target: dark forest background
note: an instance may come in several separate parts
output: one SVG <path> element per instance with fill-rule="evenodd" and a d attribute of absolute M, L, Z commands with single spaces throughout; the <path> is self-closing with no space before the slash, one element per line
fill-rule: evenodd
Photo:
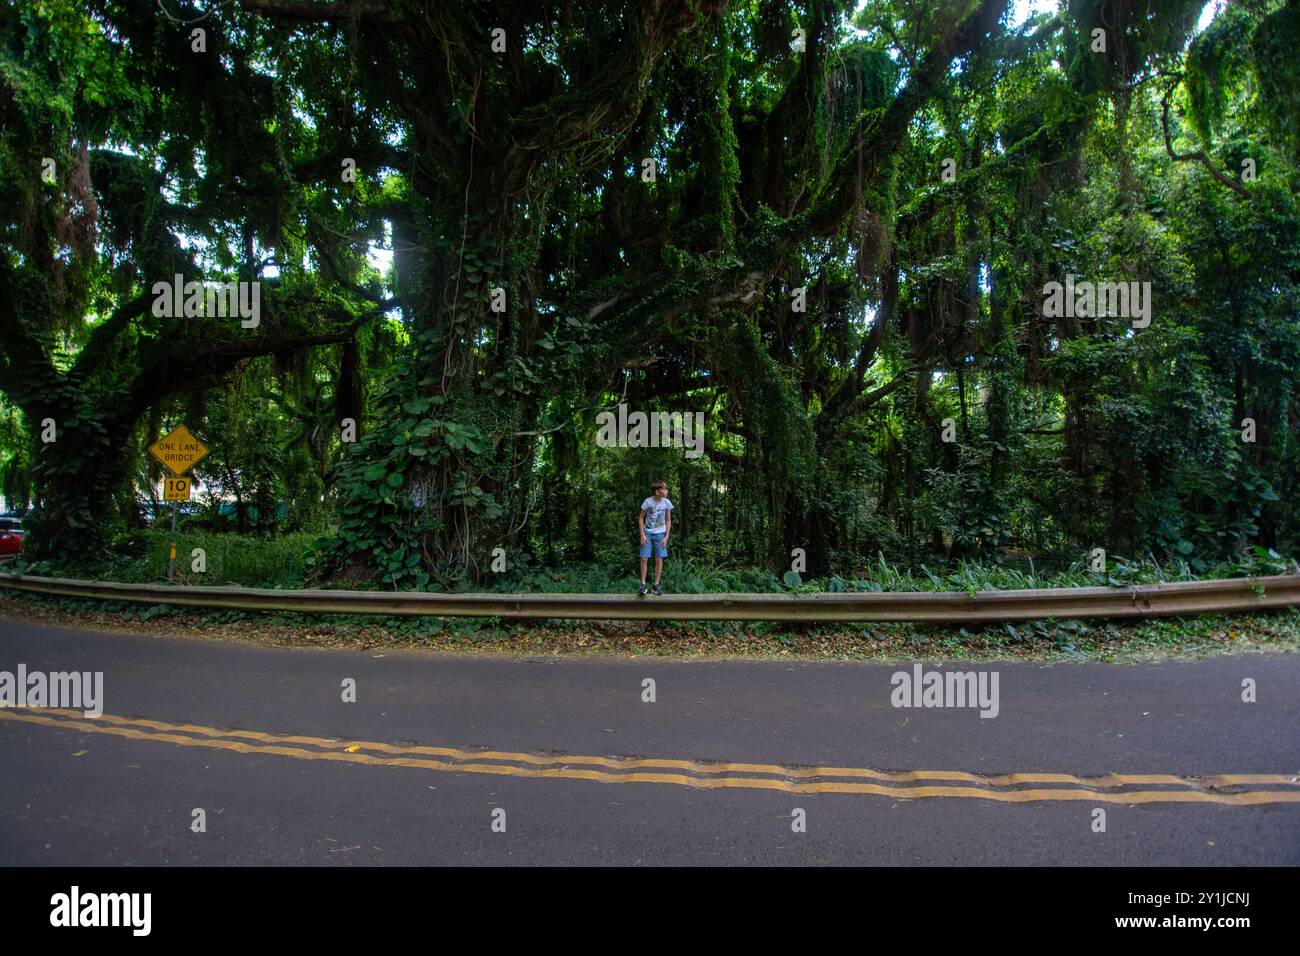
<path fill-rule="evenodd" d="M 809 0 L 419 3 L 408 0 L 162 0 L 2 0 L 0 31 L 0 488 L 7 507 L 27 514 L 23 561 L 54 569 L 135 553 L 163 522 L 151 442 L 182 421 L 210 447 L 184 527 L 291 545 L 265 571 L 306 556 L 316 579 L 428 588 L 482 585 L 498 547 L 514 569 L 602 567 L 631 573 L 637 507 L 656 477 L 672 486 L 675 558 L 781 575 L 801 547 L 811 576 L 1003 564 L 1086 568 L 1090 552 L 1178 566 L 1187 573 L 1300 551 L 1300 71 L 1300 4 L 1266 0 L 1210 5 L 1200 0 L 1069 0 L 1027 16 L 1008 0 Z M 705 453 L 597 447 L 596 414 L 624 402 L 633 410 L 705 413 Z M 261 320 L 154 317 L 152 285 L 176 275 L 212 282 L 261 281 Z M 1136 330 L 1125 316 L 1047 316 L 1043 288 L 1070 275 L 1092 282 L 1150 282 L 1151 324 Z"/>

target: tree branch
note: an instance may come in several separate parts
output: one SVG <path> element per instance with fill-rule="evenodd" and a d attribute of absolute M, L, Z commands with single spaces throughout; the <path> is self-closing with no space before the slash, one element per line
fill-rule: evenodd
<path fill-rule="evenodd" d="M 327 0 L 321 3 L 310 0 L 239 0 L 242 6 L 267 16 L 295 21 L 324 23 L 345 20 L 365 19 L 383 23 L 392 23 L 395 19 L 387 0 Z"/>
<path fill-rule="evenodd" d="M 146 313 L 152 300 L 149 296 L 142 295 L 116 308 L 111 316 L 90 332 L 89 339 L 70 371 L 69 378 L 80 383 L 92 377 L 109 358 L 113 347 L 121 333 L 127 328 L 131 320 Z"/>
<path fill-rule="evenodd" d="M 882 160 L 897 149 L 915 115 L 934 95 L 956 56 L 976 54 L 986 45 L 992 32 L 1005 13 L 1008 0 L 982 0 L 978 8 L 950 33 L 939 40 L 923 59 L 918 70 L 885 110 L 868 111 L 859 117 L 856 130 L 838 159 L 832 174 L 814 202 L 803 214 L 792 218 L 787 227 L 791 239 L 798 241 L 808 236 L 830 234 L 838 229 L 845 215 L 853 208 L 858 196 L 858 170 L 865 169 L 873 185 L 884 174 L 889 165 Z"/>
<path fill-rule="evenodd" d="M 554 160 L 555 154 L 572 151 L 597 139 L 610 146 L 622 137 L 622 128 L 631 124 L 638 115 L 648 87 L 650 74 L 676 38 L 697 27 L 696 5 L 685 0 L 649 0 L 639 5 L 641 20 L 629 26 L 629 48 L 611 52 L 606 69 L 577 89 L 549 98 L 525 111 L 512 122 L 513 144 L 505 162 L 512 181 L 507 183 L 509 190 L 519 189 L 541 156 Z M 580 158 L 574 162 L 579 170 L 588 164 Z M 604 154 L 599 150 L 590 150 L 592 159 Z"/>
<path fill-rule="evenodd" d="M 910 376 L 901 373 L 889 382 L 870 391 L 858 395 L 847 407 L 845 413 L 846 418 L 868 410 L 901 386 Z"/>
<path fill-rule="evenodd" d="M 1207 154 L 1202 150 L 1184 154 L 1176 153 L 1173 147 L 1169 126 L 1170 96 L 1178 83 L 1174 83 L 1167 88 L 1162 99 L 1162 115 L 1161 119 L 1164 142 L 1167 154 L 1175 162 L 1195 161 L 1201 163 L 1208 172 L 1218 181 L 1248 200 L 1254 200 L 1254 195 L 1240 183 L 1225 174 L 1218 169 Z M 1181 74 L 1177 78 L 1181 82 Z"/>
<path fill-rule="evenodd" d="M 359 169 L 386 167 L 403 171 L 410 165 L 410 153 L 387 142 L 372 146 L 351 150 L 348 156 L 356 161 Z M 298 161 L 291 165 L 297 182 L 311 182 L 340 176 L 343 153 L 315 157 Z"/>
<path fill-rule="evenodd" d="M 326 332 L 306 334 L 289 331 L 268 332 L 260 335 L 247 335 L 200 350 L 190 349 L 169 349 L 148 363 L 142 363 L 141 371 L 134 381 L 124 402 L 119 406 L 120 413 L 135 419 L 147 408 L 172 394 L 217 383 L 241 362 L 250 358 L 286 350 L 297 350 L 320 345 L 338 344 L 348 340 L 363 326 L 386 311 L 383 303 L 352 319 L 343 327 Z"/>
<path fill-rule="evenodd" d="M 896 233 L 902 233 L 924 222 L 953 200 L 967 195 L 982 187 L 985 179 L 989 174 L 1000 170 L 1013 160 L 1030 151 L 1031 147 L 1041 144 L 1052 133 L 1079 121 L 1083 112 L 1073 110 L 1056 122 L 1045 124 L 1006 149 L 958 176 L 954 182 L 932 188 L 903 207 L 896 217 Z"/>

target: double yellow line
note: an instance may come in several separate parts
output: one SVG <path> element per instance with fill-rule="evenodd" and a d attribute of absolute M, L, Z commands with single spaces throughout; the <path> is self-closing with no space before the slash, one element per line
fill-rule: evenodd
<path fill-rule="evenodd" d="M 71 730 L 241 753 L 451 772 L 521 777 L 588 780 L 606 783 L 657 783 L 707 789 L 754 789 L 798 793 L 870 794 L 905 799 L 936 797 L 983 799 L 1009 803 L 1052 801 L 1086 801 L 1111 804 L 1202 803 L 1242 806 L 1300 802 L 1300 774 L 1228 774 L 1206 777 L 1189 777 L 1170 774 L 1113 774 L 1102 777 L 1083 777 L 1062 773 L 1021 773 L 982 775 L 959 771 L 888 772 L 854 767 L 794 767 L 763 763 L 709 762 L 661 758 L 625 759 L 586 755 L 549 755 L 331 739 L 311 736 L 273 734 L 106 715 L 92 720 L 73 710 L 0 708 L 0 719 Z"/>

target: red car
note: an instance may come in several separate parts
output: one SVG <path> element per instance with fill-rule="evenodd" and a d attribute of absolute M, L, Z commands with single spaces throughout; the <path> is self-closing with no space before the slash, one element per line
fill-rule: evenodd
<path fill-rule="evenodd" d="M 0 556 L 15 555 L 19 553 L 24 533 L 20 518 L 13 516 L 0 516 Z"/>

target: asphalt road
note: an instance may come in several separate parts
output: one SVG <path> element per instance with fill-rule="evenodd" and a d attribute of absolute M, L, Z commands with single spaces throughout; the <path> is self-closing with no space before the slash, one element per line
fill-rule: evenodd
<path fill-rule="evenodd" d="M 1300 865 L 1300 655 L 1247 655 L 1152 665 L 965 664 L 943 669 L 998 672 L 998 715 L 985 719 L 973 708 L 895 708 L 891 675 L 912 664 L 514 659 L 374 651 L 294 650 L 50 628 L 0 619 L 0 672 L 103 671 L 103 717 L 16 707 L 0 709 L 0 862 L 21 865 L 471 864 Z M 1246 677 L 1256 681 L 1257 702 L 1241 700 Z M 206 831 L 193 832 L 194 809 L 204 810 Z M 344 702 L 342 685 L 355 680 L 356 702 Z M 654 702 L 646 702 L 645 678 L 654 680 Z M 800 809 L 807 830 L 794 831 Z"/>

